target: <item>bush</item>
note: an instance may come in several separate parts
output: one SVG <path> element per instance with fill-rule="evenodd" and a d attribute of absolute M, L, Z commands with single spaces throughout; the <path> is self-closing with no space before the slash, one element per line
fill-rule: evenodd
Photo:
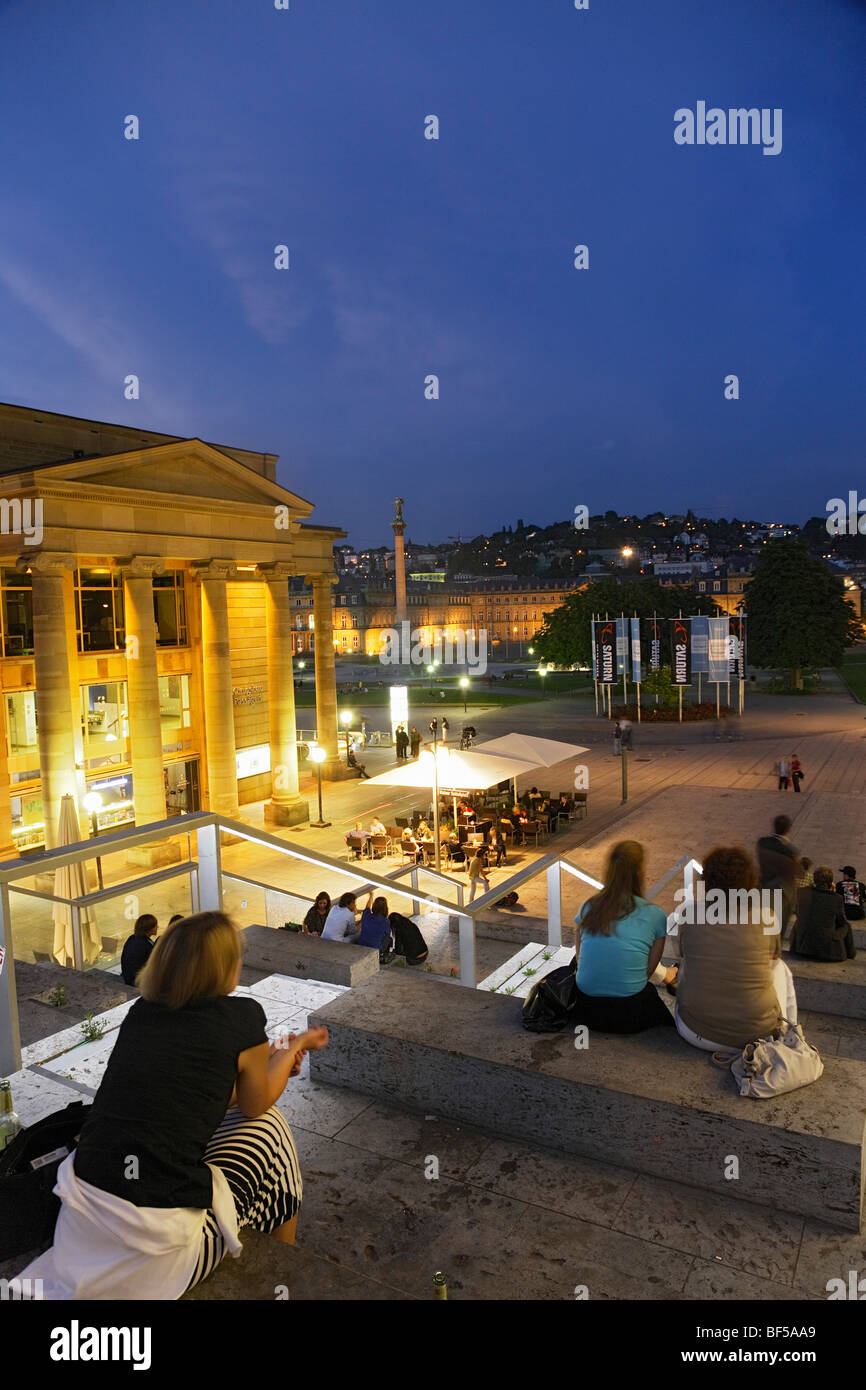
<path fill-rule="evenodd" d="M 679 722 L 679 709 L 669 709 L 661 705 L 644 706 L 642 703 L 641 710 L 641 723 L 670 722 Z M 683 703 L 682 722 L 692 722 L 716 719 L 716 706 L 714 701 L 695 705 Z M 636 704 L 614 707 L 613 719 L 628 719 L 636 724 L 638 713 Z M 719 714 L 722 718 L 738 715 L 738 711 L 722 703 L 719 708 Z"/>

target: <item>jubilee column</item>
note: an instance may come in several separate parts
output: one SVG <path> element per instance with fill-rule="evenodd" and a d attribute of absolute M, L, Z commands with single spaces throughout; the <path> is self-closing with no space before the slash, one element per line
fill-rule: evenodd
<path fill-rule="evenodd" d="M 226 585 L 235 572 L 234 562 L 216 559 L 205 565 L 197 566 L 194 572 L 201 589 L 202 655 L 204 700 L 204 713 L 209 809 L 233 819 L 239 819 L 236 751 L 230 656 L 228 611 Z"/>
<path fill-rule="evenodd" d="M 264 809 L 265 822 L 278 825 L 291 825 L 309 820 L 309 805 L 300 797 L 297 749 L 291 618 L 288 580 L 294 569 L 290 564 L 278 563 L 258 566 L 265 580 L 269 729 L 272 794 Z"/>

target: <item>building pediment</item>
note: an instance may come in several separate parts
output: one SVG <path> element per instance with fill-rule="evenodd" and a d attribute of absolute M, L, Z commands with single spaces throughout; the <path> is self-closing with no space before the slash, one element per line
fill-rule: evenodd
<path fill-rule="evenodd" d="M 312 503 L 261 476 L 228 455 L 198 439 L 189 439 L 129 452 L 42 466 L 31 476 L 37 490 L 50 489 L 59 484 L 74 491 L 117 492 L 117 502 L 143 500 L 147 495 L 183 499 L 190 505 L 197 499 L 206 507 L 214 502 L 236 503 L 251 506 L 286 506 L 294 520 L 309 516 L 313 509 Z"/>

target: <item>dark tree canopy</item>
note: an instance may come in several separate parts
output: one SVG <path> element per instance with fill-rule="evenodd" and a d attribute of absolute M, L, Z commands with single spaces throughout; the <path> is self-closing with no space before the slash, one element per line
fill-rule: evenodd
<path fill-rule="evenodd" d="M 845 648 L 855 637 L 853 610 L 845 598 L 843 581 L 829 570 L 822 560 L 811 556 L 805 545 L 789 538 L 767 543 L 761 551 L 754 577 L 745 589 L 745 603 L 748 620 L 748 655 L 750 663 L 759 667 L 788 670 L 792 686 L 799 688 L 802 683 L 801 672 L 804 667 L 823 667 L 839 665 Z"/>
<path fill-rule="evenodd" d="M 580 591 L 568 595 L 562 605 L 545 616 L 544 624 L 533 640 L 534 649 L 542 659 L 558 665 L 589 664 L 591 660 L 590 624 L 593 615 L 627 616 L 671 618 L 680 615 L 713 614 L 717 609 L 711 598 L 696 596 L 690 588 L 677 586 L 663 586 L 656 579 L 642 578 L 620 583 L 611 578 L 593 582 Z"/>

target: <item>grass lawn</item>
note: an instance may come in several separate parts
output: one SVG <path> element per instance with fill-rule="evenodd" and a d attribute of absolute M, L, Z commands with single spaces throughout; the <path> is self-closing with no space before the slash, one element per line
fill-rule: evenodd
<path fill-rule="evenodd" d="M 838 669 L 842 677 L 858 700 L 862 703 L 866 703 L 866 653 L 851 653 L 846 655 Z"/>

